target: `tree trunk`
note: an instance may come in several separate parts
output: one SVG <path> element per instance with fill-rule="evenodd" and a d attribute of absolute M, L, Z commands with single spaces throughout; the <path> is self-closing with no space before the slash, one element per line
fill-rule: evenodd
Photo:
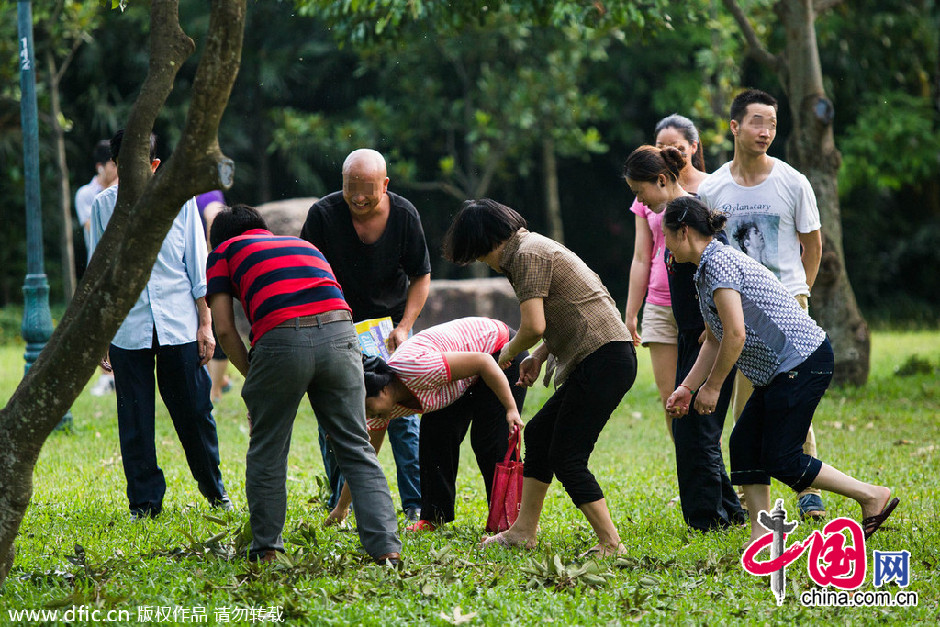
<path fill-rule="evenodd" d="M 822 222 L 823 254 L 818 276 L 812 291 L 811 307 L 814 318 L 828 333 L 832 341 L 836 360 L 834 381 L 838 384 L 865 385 L 869 371 L 870 349 L 870 331 L 860 312 L 845 267 L 837 177 L 842 156 L 835 147 L 833 129 L 834 106 L 825 94 L 814 25 L 815 15 L 811 0 L 782 0 L 777 8 L 786 32 L 786 73 L 781 78 L 787 92 L 793 119 L 793 130 L 788 143 L 788 161 L 808 177 L 816 194 Z"/>
<path fill-rule="evenodd" d="M 550 136 L 542 140 L 542 165 L 544 181 L 544 189 L 546 205 L 546 217 L 549 236 L 559 243 L 564 243 L 564 229 L 559 194 L 558 174 L 554 140 Z"/>
<path fill-rule="evenodd" d="M 62 118 L 58 73 L 51 51 L 46 51 L 47 69 L 49 73 L 49 83 L 51 106 L 52 127 L 56 153 L 56 161 L 60 184 L 60 202 L 61 220 L 60 243 L 64 302 L 67 304 L 71 299 L 75 289 L 76 278 L 71 213 L 71 195 L 65 145 L 65 133 L 60 122 Z"/>
<path fill-rule="evenodd" d="M 153 176 L 149 166 L 149 138 L 153 125 L 172 88 L 177 71 L 196 48 L 194 43 L 179 27 L 177 0 L 166 0 L 151 3 L 149 72 L 127 121 L 119 166 L 120 185 L 117 206 L 97 251 L 57 329 L 0 414 L 0 557 L 0 586 L 9 570 L 13 559 L 13 544 L 32 494 L 32 473 L 43 443 L 86 384 L 117 329 L 146 284 L 161 244 L 182 204 L 195 194 L 231 187 L 234 164 L 218 150 L 218 127 L 236 77 L 240 60 L 246 0 L 212 0 L 210 22 L 205 49 L 192 86 L 190 109 L 177 149 Z"/>

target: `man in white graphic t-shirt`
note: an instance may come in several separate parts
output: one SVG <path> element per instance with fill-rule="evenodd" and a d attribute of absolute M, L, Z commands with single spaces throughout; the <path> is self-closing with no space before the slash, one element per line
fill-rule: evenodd
<path fill-rule="evenodd" d="M 726 229 L 731 245 L 759 261 L 774 273 L 807 312 L 808 299 L 819 268 L 822 250 L 821 222 L 814 192 L 807 178 L 788 164 L 766 154 L 776 135 L 777 101 L 772 95 L 751 88 L 738 95 L 731 103 L 730 127 L 734 137 L 734 158 L 705 179 L 698 189 L 698 196 L 711 208 L 728 214 Z M 799 494 L 801 517 L 819 519 L 826 515 L 819 491 L 811 489 Z M 747 380 L 738 374 L 732 406 L 736 421 L 753 389 Z M 804 453 L 817 457 L 815 437 L 811 426 L 804 447 Z"/>

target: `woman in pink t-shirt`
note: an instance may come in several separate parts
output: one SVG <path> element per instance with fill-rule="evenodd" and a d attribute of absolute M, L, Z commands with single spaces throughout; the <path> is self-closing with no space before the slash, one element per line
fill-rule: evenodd
<path fill-rule="evenodd" d="M 674 388 L 677 366 L 677 348 L 678 330 L 672 308 L 666 266 L 664 260 L 665 247 L 662 226 L 662 207 L 648 207 L 638 196 L 629 209 L 635 216 L 636 230 L 634 252 L 630 270 L 628 296 L 625 311 L 625 323 L 636 346 L 642 345 L 649 348 L 654 377 L 663 406 Z M 674 180 L 685 192 L 694 193 L 705 176 L 703 152 L 696 135 L 690 139 L 684 124 L 691 125 L 689 121 L 681 116 L 673 115 L 662 119 L 656 126 L 656 148 L 674 147 L 684 158 L 684 163 L 675 165 Z M 670 182 L 658 179 L 663 176 L 657 167 L 646 167 L 642 159 L 629 164 L 629 159 L 622 172 L 625 179 L 652 180 L 662 186 Z M 665 415 L 667 431 L 672 438 L 672 415 Z M 638 331 L 638 316 L 643 305 L 642 336 Z"/>
<path fill-rule="evenodd" d="M 365 364 L 366 414 L 371 441 L 376 451 L 381 448 L 388 423 L 393 419 L 418 413 L 422 414 L 419 449 L 419 462 L 421 478 L 421 519 L 406 529 L 410 531 L 430 530 L 453 520 L 460 446 L 469 428 L 472 447 L 485 485 L 488 504 L 496 463 L 505 456 L 510 430 L 524 426 L 520 416 L 526 389 L 510 385 L 519 379 L 519 364 L 529 353 L 519 355 L 507 370 L 501 370 L 495 358 L 515 333 L 504 323 L 490 318 L 468 317 L 437 325 L 416 334 L 401 344 L 386 363 L 380 358 L 369 358 Z M 335 524 L 346 517 L 351 497 L 345 485 L 336 506 L 329 516 L 326 524 Z"/>

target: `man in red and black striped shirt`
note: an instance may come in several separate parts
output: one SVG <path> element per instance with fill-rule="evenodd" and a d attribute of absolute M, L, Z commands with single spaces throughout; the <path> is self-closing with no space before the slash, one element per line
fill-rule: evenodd
<path fill-rule="evenodd" d="M 401 545 L 397 533 L 397 522 L 386 478 L 370 444 L 365 421 L 365 393 L 360 350 L 349 307 L 326 259 L 315 246 L 299 238 L 273 235 L 256 209 L 240 205 L 220 211 L 211 226 L 207 297 L 219 339 L 234 366 L 246 377 L 242 393 L 252 420 L 246 468 L 246 491 L 253 537 L 249 558 L 270 561 L 283 549 L 282 533 L 286 512 L 286 472 L 290 437 L 298 405 L 306 393 L 319 421 L 331 439 L 340 467 L 350 484 L 361 543 L 378 562 L 397 562 Z M 251 324 L 250 355 L 235 328 L 233 299 L 239 299 Z"/>

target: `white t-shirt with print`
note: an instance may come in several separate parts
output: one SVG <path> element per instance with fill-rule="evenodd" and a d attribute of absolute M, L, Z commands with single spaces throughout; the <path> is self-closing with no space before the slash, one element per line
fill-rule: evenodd
<path fill-rule="evenodd" d="M 787 163 L 770 156 L 774 166 L 767 178 L 760 184 L 748 187 L 737 184 L 731 175 L 730 162 L 726 163 L 704 180 L 697 191 L 700 199 L 712 209 L 724 212 L 729 217 L 725 230 L 731 246 L 757 260 L 774 273 L 793 296 L 810 293 L 801 259 L 801 246 L 797 233 L 807 233 L 820 229 L 821 223 L 815 195 L 807 178 Z"/>

